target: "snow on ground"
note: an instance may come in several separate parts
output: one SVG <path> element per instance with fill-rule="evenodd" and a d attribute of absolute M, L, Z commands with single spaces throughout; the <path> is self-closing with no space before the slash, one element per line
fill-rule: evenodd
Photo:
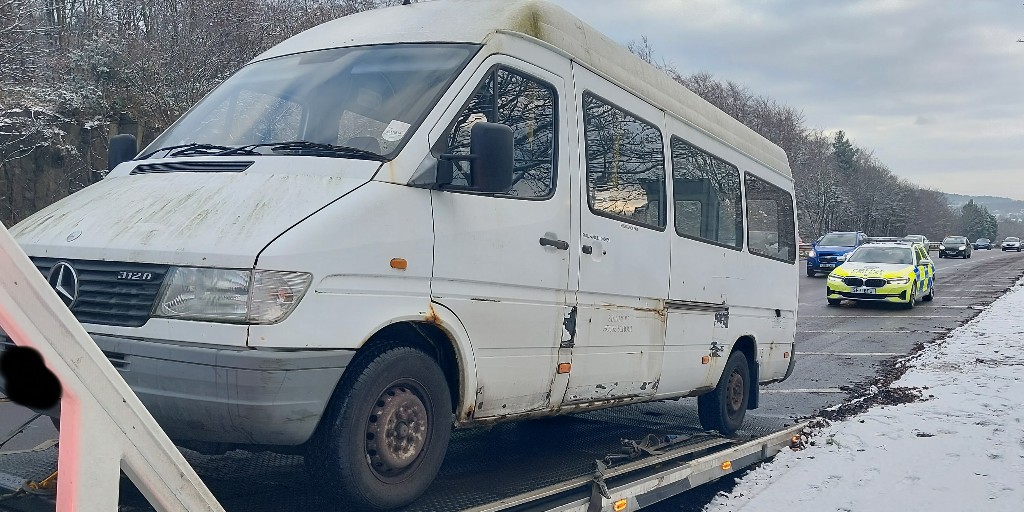
<path fill-rule="evenodd" d="M 774 461 L 748 473 L 730 493 L 719 495 L 705 508 L 705 512 L 759 511 L 810 512 L 843 511 L 1024 512 L 1024 287 L 1019 284 L 970 322 L 913 357 L 909 370 L 893 387 L 921 387 L 925 402 L 880 407 L 822 429 L 805 451 L 782 451 Z"/>

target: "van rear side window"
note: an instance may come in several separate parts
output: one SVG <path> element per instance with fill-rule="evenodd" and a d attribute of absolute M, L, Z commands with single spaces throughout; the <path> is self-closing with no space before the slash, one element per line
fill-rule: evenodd
<path fill-rule="evenodd" d="M 504 124 L 512 128 L 514 140 L 514 161 L 513 186 L 507 195 L 518 198 L 541 199 L 551 197 L 554 187 L 557 124 L 555 114 L 556 96 L 552 86 L 504 68 L 495 68 L 479 87 L 476 94 L 459 116 L 449 138 L 448 154 L 470 154 L 470 128 L 477 122 L 490 122 Z M 453 186 L 471 186 L 472 180 L 469 162 L 455 161 L 453 165 Z"/>
<path fill-rule="evenodd" d="M 792 196 L 786 191 L 746 172 L 745 177 L 748 235 L 748 250 L 753 254 L 791 263 L 795 262 L 796 252 L 793 204 Z"/>
<path fill-rule="evenodd" d="M 665 228 L 665 166 L 662 134 L 656 126 L 610 104 L 590 93 L 584 93 L 583 98 L 587 183 L 588 197 L 591 210 L 600 215 L 623 220 L 633 224 L 660 229 Z"/>
<path fill-rule="evenodd" d="M 739 172 L 736 167 L 723 161 L 677 137 L 673 136 L 671 141 L 673 176 L 673 191 L 675 210 L 674 218 L 675 228 L 679 235 L 739 249 L 742 245 L 742 210 Z"/>

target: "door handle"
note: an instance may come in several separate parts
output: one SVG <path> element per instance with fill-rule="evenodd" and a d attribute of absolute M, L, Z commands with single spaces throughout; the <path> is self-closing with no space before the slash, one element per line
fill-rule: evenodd
<path fill-rule="evenodd" d="M 581 249 L 584 254 L 588 254 L 588 255 L 593 253 L 593 247 L 590 245 L 583 245 Z"/>
<path fill-rule="evenodd" d="M 542 237 L 539 241 L 541 246 L 547 246 L 552 247 L 559 250 L 568 250 L 569 246 L 568 242 L 560 240 L 555 240 L 547 238 Z"/>

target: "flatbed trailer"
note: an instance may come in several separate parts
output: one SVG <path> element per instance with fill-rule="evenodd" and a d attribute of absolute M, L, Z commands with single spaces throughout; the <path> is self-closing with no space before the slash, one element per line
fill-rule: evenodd
<path fill-rule="evenodd" d="M 731 438 L 698 429 L 695 402 L 685 400 L 642 404 L 544 420 L 498 425 L 493 427 L 456 432 L 440 475 L 424 496 L 402 511 L 413 512 L 456 511 L 629 511 L 641 509 L 770 458 L 789 445 L 805 425 L 786 425 L 783 419 L 759 417 L 752 410 L 744 430 Z M 301 456 L 265 452 L 232 451 L 222 455 L 205 455 L 183 449 L 187 459 L 227 511 L 338 510 L 310 485 Z M 16 491 L 29 481 L 42 482 L 56 467 L 57 449 L 55 440 L 28 451 L 0 452 L 0 496 Z M 0 510 L 23 512 L 54 509 L 53 497 L 26 493 L 0 500 Z M 153 510 L 144 497 L 123 477 L 119 511 L 130 512 Z"/>

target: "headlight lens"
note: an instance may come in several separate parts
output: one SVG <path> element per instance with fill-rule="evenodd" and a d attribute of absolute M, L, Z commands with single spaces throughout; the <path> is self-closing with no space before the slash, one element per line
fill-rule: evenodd
<path fill-rule="evenodd" d="M 945 248 L 945 246 L 940 244 L 939 247 L 940 250 L 944 250 Z"/>
<path fill-rule="evenodd" d="M 808 256 L 811 257 L 815 257 L 816 255 L 816 251 L 813 249 L 812 249 L 808 251 Z"/>
<path fill-rule="evenodd" d="M 887 280 L 889 284 L 900 285 L 905 285 L 909 283 L 910 279 L 907 277 L 902 277 L 900 278 L 891 278 Z"/>
<path fill-rule="evenodd" d="M 966 246 L 961 246 L 960 245 L 959 250 L 965 250 L 966 248 Z"/>
<path fill-rule="evenodd" d="M 829 274 L 826 280 L 840 282 L 843 280 L 843 277 L 832 274 Z"/>
<path fill-rule="evenodd" d="M 310 274 L 291 272 L 234 270 L 184 267 L 174 267 L 168 273 L 162 294 L 155 307 L 153 316 L 189 320 L 203 320 L 228 323 L 270 324 L 280 322 L 291 312 L 308 289 L 311 279 Z"/>

